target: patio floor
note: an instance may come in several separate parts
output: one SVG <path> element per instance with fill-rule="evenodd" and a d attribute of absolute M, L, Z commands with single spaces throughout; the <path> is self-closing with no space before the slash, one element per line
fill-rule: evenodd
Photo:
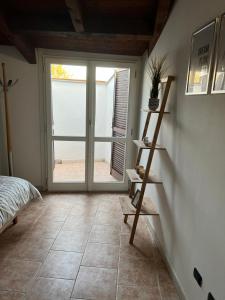
<path fill-rule="evenodd" d="M 81 161 L 77 162 L 74 162 L 56 163 L 55 166 L 53 173 L 53 181 L 56 182 L 81 182 L 85 181 L 85 161 Z M 94 166 L 94 182 L 117 182 L 118 180 L 114 177 L 110 175 L 110 166 L 107 162 L 101 161 L 95 161 Z"/>

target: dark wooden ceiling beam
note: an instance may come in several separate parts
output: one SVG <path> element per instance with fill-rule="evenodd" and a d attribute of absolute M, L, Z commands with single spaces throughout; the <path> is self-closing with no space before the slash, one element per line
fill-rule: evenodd
<path fill-rule="evenodd" d="M 152 37 L 151 35 L 141 34 L 116 34 L 96 33 L 88 33 L 86 32 L 84 33 L 57 31 L 31 30 L 20 30 L 16 32 L 22 35 L 30 37 L 33 36 L 33 37 L 37 36 L 46 36 L 58 38 L 81 39 L 86 40 L 86 39 L 93 40 L 99 39 L 104 40 L 108 40 L 110 39 L 116 41 L 146 41 L 151 41 Z"/>
<path fill-rule="evenodd" d="M 66 5 L 70 14 L 71 20 L 73 24 L 75 31 L 80 33 L 85 31 L 84 26 L 82 13 L 80 4 L 79 0 L 65 0 Z"/>
<path fill-rule="evenodd" d="M 14 34 L 10 29 L 3 15 L 1 13 L 0 16 L 0 33 L 12 44 L 16 47 L 23 56 L 29 63 L 34 64 L 36 63 L 35 48 L 30 45 L 26 39 L 20 35 L 18 34 Z"/>
<path fill-rule="evenodd" d="M 86 15 L 85 22 L 85 33 L 102 34 L 125 34 L 132 35 L 136 35 L 151 36 L 153 33 L 154 22 L 154 18 L 150 20 L 146 18 L 120 18 L 100 16 L 88 17 Z M 11 26 L 14 31 L 30 30 L 45 31 L 65 32 L 69 32 L 84 33 L 75 31 L 70 19 L 69 14 L 63 14 L 63 13 L 59 15 L 39 14 L 31 15 L 13 15 L 9 16 L 9 21 Z"/>
<path fill-rule="evenodd" d="M 148 53 L 150 56 L 150 54 L 158 40 L 161 33 L 166 23 L 171 11 L 174 1 L 175 0 L 158 0 L 158 4 L 157 11 L 155 19 L 154 31 L 153 36 L 150 42 L 149 43 Z"/>

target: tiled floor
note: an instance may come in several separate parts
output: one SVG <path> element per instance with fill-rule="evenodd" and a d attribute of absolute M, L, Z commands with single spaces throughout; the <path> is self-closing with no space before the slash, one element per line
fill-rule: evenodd
<path fill-rule="evenodd" d="M 70 181 L 75 182 L 85 181 L 85 161 L 80 161 L 82 162 L 72 162 L 60 163 L 56 163 L 55 166 L 53 173 L 53 178 L 54 182 L 66 182 Z M 95 161 L 94 164 L 94 182 L 113 182 L 118 181 L 116 178 L 110 175 L 110 166 L 111 165 L 106 162 L 102 161 Z"/>
<path fill-rule="evenodd" d="M 177 300 L 178 297 L 165 265 L 149 233 L 144 219 L 140 219 L 134 246 L 130 246 L 128 242 L 129 238 L 131 218 L 128 225 L 123 224 L 118 195 L 112 194 L 59 194 L 57 195 L 46 195 L 43 202 L 34 202 L 22 213 L 16 226 L 12 226 L 0 235 L 0 300 L 63 300 L 76 299 L 95 300 Z"/>

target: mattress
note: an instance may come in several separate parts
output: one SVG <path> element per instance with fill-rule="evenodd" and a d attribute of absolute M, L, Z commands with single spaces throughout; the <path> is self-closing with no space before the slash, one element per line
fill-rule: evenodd
<path fill-rule="evenodd" d="M 37 199 L 41 199 L 41 196 L 38 190 L 29 182 L 21 178 L 4 176 L 0 176 L 0 231 L 3 226 L 14 218 L 19 211 L 31 200 Z"/>

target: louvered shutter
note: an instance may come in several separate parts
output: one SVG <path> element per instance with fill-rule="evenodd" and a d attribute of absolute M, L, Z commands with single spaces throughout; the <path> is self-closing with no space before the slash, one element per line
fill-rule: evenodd
<path fill-rule="evenodd" d="M 128 105 L 129 93 L 129 69 L 125 69 L 120 71 L 116 72 L 115 85 L 114 109 L 113 122 L 113 137 L 125 137 L 126 133 L 127 125 Z M 125 143 L 119 142 L 112 142 L 111 167 L 111 175 L 118 179 L 118 180 L 122 180 L 123 176 L 124 169 L 125 151 Z"/>

